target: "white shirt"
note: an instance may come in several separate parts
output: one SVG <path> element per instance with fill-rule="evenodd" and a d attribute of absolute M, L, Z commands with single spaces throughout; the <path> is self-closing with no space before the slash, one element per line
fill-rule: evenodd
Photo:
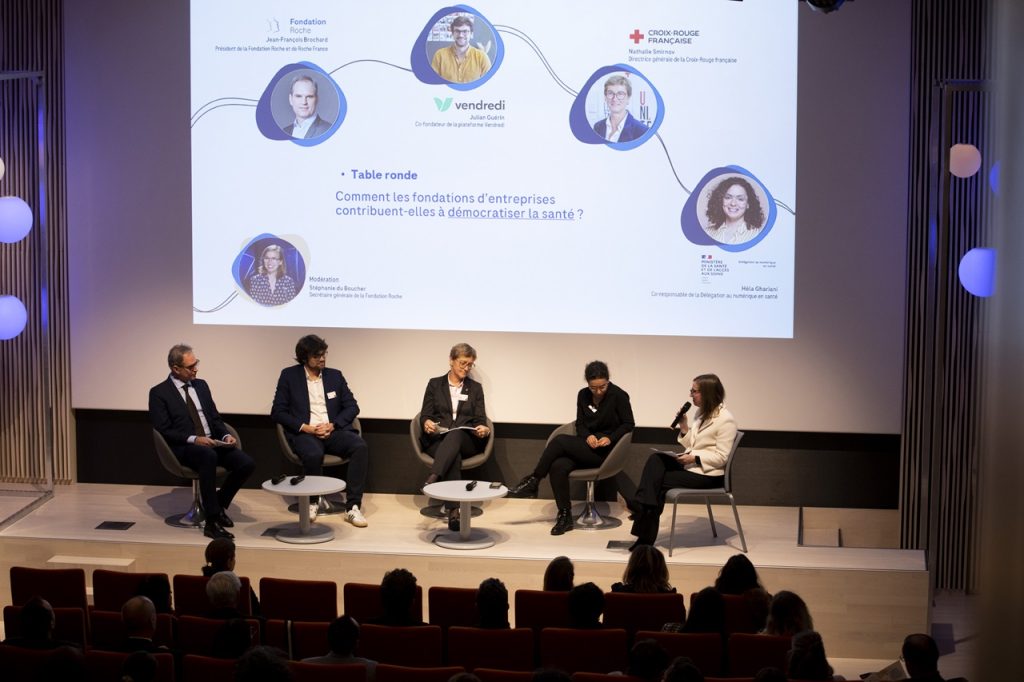
<path fill-rule="evenodd" d="M 310 408 L 310 415 L 308 423 L 311 426 L 329 422 L 323 383 L 322 374 L 315 377 L 311 377 L 309 371 L 305 370 L 306 374 L 308 393 Z"/>
<path fill-rule="evenodd" d="M 292 137 L 301 139 L 306 137 L 307 132 L 317 117 L 316 111 L 308 118 L 304 120 L 295 119 L 293 126 Z"/>
<path fill-rule="evenodd" d="M 738 223 L 730 225 L 727 224 L 715 230 L 708 231 L 708 233 L 716 242 L 727 244 L 740 244 L 748 242 L 758 234 L 758 229 L 750 229 L 744 221 Z"/>
<path fill-rule="evenodd" d="M 194 386 L 190 384 L 189 393 L 195 405 L 199 415 L 201 423 L 207 437 L 211 437 L 212 434 L 201 403 L 195 390 Z M 184 394 L 183 386 L 186 384 L 172 375 L 171 378 L 183 402 L 187 404 Z M 194 443 L 196 435 L 188 436 L 187 443 Z"/>
<path fill-rule="evenodd" d="M 625 115 L 624 115 L 617 128 L 613 128 L 613 127 L 610 115 L 606 120 L 606 127 L 605 140 L 611 142 L 618 142 L 625 123 L 627 119 Z"/>
<path fill-rule="evenodd" d="M 452 410 L 452 419 L 454 423 L 457 416 L 457 412 L 459 403 L 459 397 L 462 393 L 463 384 L 454 385 L 449 380 L 449 388 L 451 396 Z"/>

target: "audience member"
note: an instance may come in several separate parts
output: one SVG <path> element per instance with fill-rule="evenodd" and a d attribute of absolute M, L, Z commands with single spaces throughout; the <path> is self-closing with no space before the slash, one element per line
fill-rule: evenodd
<path fill-rule="evenodd" d="M 754 682 L 787 682 L 787 675 L 782 669 L 770 666 L 769 667 L 765 667 L 758 671 L 754 678 Z"/>
<path fill-rule="evenodd" d="M 202 574 L 208 578 L 219 572 L 226 571 L 234 572 L 236 564 L 236 547 L 234 541 L 229 538 L 223 537 L 212 540 L 207 546 L 205 552 L 206 565 L 202 567 Z M 250 613 L 255 617 L 260 617 L 261 613 L 259 601 L 250 583 L 248 587 L 250 608 Z"/>
<path fill-rule="evenodd" d="M 121 608 L 121 616 L 126 636 L 120 650 L 127 652 L 143 651 L 149 653 L 168 652 L 168 648 L 156 644 L 154 640 L 157 624 L 157 614 L 154 604 L 149 598 L 142 596 L 135 596 L 128 600 Z"/>
<path fill-rule="evenodd" d="M 235 682 L 290 682 L 292 678 L 290 670 L 287 664 L 287 656 L 281 650 L 268 646 L 257 646 L 248 651 L 238 659 L 235 671 Z"/>
<path fill-rule="evenodd" d="M 691 658 L 681 656 L 674 659 L 666 670 L 662 679 L 666 682 L 704 682 L 704 676 L 698 667 L 694 665 Z"/>
<path fill-rule="evenodd" d="M 562 591 L 567 592 L 572 590 L 574 581 L 574 566 L 571 560 L 565 556 L 558 556 L 549 563 L 544 574 L 543 590 L 548 591 Z"/>
<path fill-rule="evenodd" d="M 508 614 L 510 606 L 507 588 L 502 581 L 496 578 L 488 578 L 481 583 L 478 589 L 476 597 L 476 603 L 478 614 L 478 626 L 482 628 L 497 629 L 505 629 L 509 628 Z"/>
<path fill-rule="evenodd" d="M 742 595 L 745 601 L 750 617 L 750 624 L 748 628 L 744 630 L 753 633 L 761 632 L 765 630 L 772 602 L 772 595 L 762 588 L 756 588 L 747 591 Z"/>
<path fill-rule="evenodd" d="M 939 649 L 933 638 L 926 634 L 917 633 L 909 635 L 905 638 L 902 647 L 902 657 L 910 680 L 914 682 L 944 682 L 944 678 L 940 674 L 938 670 Z"/>
<path fill-rule="evenodd" d="M 136 650 L 125 659 L 121 671 L 121 682 L 153 682 L 156 678 L 158 665 L 156 659 L 151 652 L 140 650 Z"/>
<path fill-rule="evenodd" d="M 669 664 L 669 655 L 665 648 L 652 639 L 642 639 L 635 642 L 629 653 L 628 667 L 626 673 L 644 681 L 657 682 L 661 679 Z"/>
<path fill-rule="evenodd" d="M 788 662 L 788 674 L 792 679 L 829 682 L 834 679 L 844 679 L 841 677 L 833 678 L 833 669 L 827 660 L 822 639 L 819 633 L 811 630 L 805 630 L 794 636 L 787 658 Z"/>
<path fill-rule="evenodd" d="M 373 660 L 355 656 L 354 653 L 359 639 L 360 627 L 357 621 L 350 616 L 342 615 L 330 624 L 327 635 L 330 651 L 325 655 L 303 659 L 306 663 L 323 664 L 362 664 L 366 669 L 366 682 L 374 682 L 377 662 Z"/>
<path fill-rule="evenodd" d="M 163 613 L 169 614 L 173 613 L 171 597 L 171 587 L 169 579 L 166 575 L 154 575 L 146 575 L 141 581 L 138 589 L 137 594 L 149 598 L 153 604 L 158 614 Z"/>
<path fill-rule="evenodd" d="M 231 571 L 220 571 L 212 576 L 206 585 L 206 592 L 210 605 L 210 617 L 214 618 L 229 619 L 243 618 L 245 617 L 238 608 L 238 600 L 241 587 L 241 580 Z"/>
<path fill-rule="evenodd" d="M 805 630 L 813 630 L 813 620 L 803 599 L 793 592 L 784 590 L 779 592 L 773 597 L 765 630 L 765 634 L 791 637 Z"/>
<path fill-rule="evenodd" d="M 723 597 L 714 587 L 706 587 L 692 597 L 686 621 L 680 631 L 690 633 L 717 633 L 725 635 L 725 605 Z"/>
<path fill-rule="evenodd" d="M 721 594 L 741 595 L 749 590 L 762 588 L 756 569 L 745 554 L 736 554 L 729 558 L 721 570 L 714 586 Z"/>
<path fill-rule="evenodd" d="M 413 614 L 416 594 L 417 580 L 411 572 L 403 568 L 398 568 L 387 572 L 382 579 L 380 592 L 383 614 L 367 622 L 372 624 L 394 626 L 416 626 L 425 624 L 420 618 L 420 614 Z"/>
<path fill-rule="evenodd" d="M 77 648 L 82 644 L 63 641 L 54 639 L 55 617 L 53 609 L 49 602 L 39 596 L 35 596 L 25 603 L 20 612 L 18 620 L 18 636 L 8 637 L 4 640 L 4 644 L 25 648 L 41 650 L 55 649 L 65 646 Z"/>
<path fill-rule="evenodd" d="M 253 645 L 253 628 L 251 622 L 241 618 L 231 618 L 226 620 L 223 625 L 214 636 L 210 648 L 210 655 L 215 658 L 234 659 L 238 658 L 247 652 Z"/>
<path fill-rule="evenodd" d="M 533 673 L 532 682 L 571 682 L 571 676 L 567 673 L 563 671 L 555 669 L 538 669 Z"/>
<path fill-rule="evenodd" d="M 569 593 L 568 603 L 570 627 L 584 629 L 602 628 L 600 619 L 604 606 L 604 595 L 601 589 L 591 581 L 574 587 Z"/>
<path fill-rule="evenodd" d="M 611 591 L 616 592 L 639 593 L 673 593 L 677 591 L 669 582 L 669 574 L 663 553 L 652 545 L 637 545 L 631 554 L 623 575 L 623 581 L 612 584 Z"/>

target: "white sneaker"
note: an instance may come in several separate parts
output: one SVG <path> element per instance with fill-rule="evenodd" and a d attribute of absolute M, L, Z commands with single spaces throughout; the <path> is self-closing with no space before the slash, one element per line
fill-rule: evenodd
<path fill-rule="evenodd" d="M 368 524 L 359 507 L 360 506 L 354 506 L 346 513 L 345 520 L 357 528 L 362 528 L 367 527 Z"/>
<path fill-rule="evenodd" d="M 318 515 L 319 507 L 319 503 L 310 503 L 309 506 L 309 518 L 311 522 L 316 520 Z"/>

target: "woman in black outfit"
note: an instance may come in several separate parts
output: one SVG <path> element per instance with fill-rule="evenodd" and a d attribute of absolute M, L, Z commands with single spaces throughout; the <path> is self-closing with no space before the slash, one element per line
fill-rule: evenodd
<path fill-rule="evenodd" d="M 586 366 L 584 375 L 588 386 L 578 391 L 577 402 L 576 435 L 560 435 L 551 441 L 543 452 L 534 471 L 509 492 L 508 497 L 535 497 L 541 480 L 550 473 L 552 487 L 558 511 L 557 520 L 551 531 L 551 535 L 560 535 L 574 528 L 571 510 L 569 473 L 575 469 L 599 467 L 620 438 L 633 430 L 635 424 L 628 393 L 610 382 L 608 367 L 603 361 L 593 361 Z"/>

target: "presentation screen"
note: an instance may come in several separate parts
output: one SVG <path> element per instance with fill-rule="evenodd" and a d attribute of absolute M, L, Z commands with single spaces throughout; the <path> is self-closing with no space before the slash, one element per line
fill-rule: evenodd
<path fill-rule="evenodd" d="M 798 2 L 773 0 L 657 2 L 482 2 L 451 6 L 414 0 L 380 2 L 252 0 L 193 0 L 191 7 L 191 132 L 193 319 L 198 324 L 784 338 L 793 337 Z"/>

